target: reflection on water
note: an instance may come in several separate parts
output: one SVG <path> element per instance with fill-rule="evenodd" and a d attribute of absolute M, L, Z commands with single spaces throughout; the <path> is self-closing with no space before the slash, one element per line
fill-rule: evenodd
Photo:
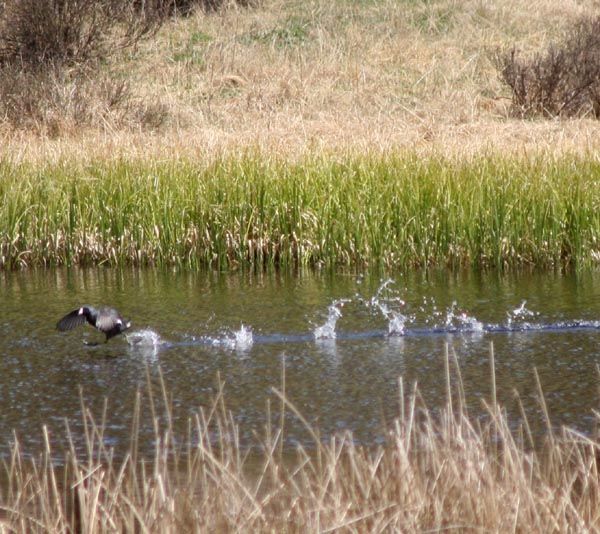
<path fill-rule="evenodd" d="M 399 376 L 407 384 L 416 383 L 431 409 L 445 402 L 444 356 L 446 344 L 458 361 L 470 410 L 475 414 L 490 395 L 489 343 L 494 345 L 498 398 L 517 424 L 519 416 L 515 391 L 524 403 L 535 429 L 543 429 L 533 371 L 538 371 L 554 424 L 568 424 L 588 433 L 595 425 L 593 410 L 598 408 L 598 366 L 600 341 L 600 274 L 591 272 L 577 275 L 544 274 L 410 273 L 383 279 L 352 275 L 179 273 L 174 271 L 93 269 L 0 273 L 0 353 L 4 370 L 0 376 L 0 398 L 2 405 L 0 455 L 6 455 L 14 428 L 25 450 L 34 452 L 41 442 L 41 427 L 46 424 L 57 443 L 63 439 L 66 421 L 79 445 L 83 442 L 81 398 L 99 420 L 107 398 L 106 442 L 122 452 L 128 445 L 136 392 L 163 380 L 171 398 L 176 429 L 184 434 L 189 416 L 212 401 L 220 379 L 225 382 L 225 399 L 240 426 L 242 441 L 266 425 L 267 402 L 277 402 L 271 388 L 281 389 L 282 366 L 285 361 L 285 393 L 310 423 L 318 426 L 323 437 L 340 430 L 351 430 L 360 443 L 380 442 L 385 424 L 397 416 Z M 131 330 L 105 344 L 103 335 L 87 326 L 65 333 L 55 331 L 55 322 L 68 311 L 83 304 L 114 306 L 134 322 Z M 286 425 L 287 443 L 309 442 L 306 430 L 292 418 Z M 148 412 L 142 422 L 142 448 L 152 449 L 153 425 Z"/>

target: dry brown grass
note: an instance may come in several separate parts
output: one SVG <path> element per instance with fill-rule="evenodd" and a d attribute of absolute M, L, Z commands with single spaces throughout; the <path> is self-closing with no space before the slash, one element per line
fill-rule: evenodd
<path fill-rule="evenodd" d="M 224 405 L 222 387 L 215 400 L 190 421 L 190 438 L 179 440 L 173 434 L 167 392 L 147 386 L 156 436 L 155 454 L 142 463 L 137 446 L 141 403 L 138 397 L 133 417 L 131 449 L 123 461 L 116 461 L 103 442 L 104 426 L 96 422 L 84 406 L 87 451 L 77 454 L 73 446 L 64 452 L 65 464 L 58 466 L 44 429 L 46 448 L 39 458 L 28 461 L 17 443 L 5 465 L 0 486 L 0 530 L 4 532 L 166 532 L 484 532 L 594 532 L 600 530 L 600 485 L 598 467 L 600 441 L 565 429 L 548 432 L 546 439 L 535 447 L 526 419 L 516 431 L 495 399 L 492 375 L 492 396 L 481 419 L 468 415 L 463 392 L 451 369 L 459 363 L 446 352 L 447 404 L 436 414 L 424 406 L 415 387 L 405 398 L 400 380 L 399 418 L 391 425 L 384 447 L 357 446 L 349 433 L 323 441 L 312 427 L 306 427 L 315 440 L 311 448 L 298 448 L 292 456 L 282 451 L 284 415 L 305 421 L 286 397 L 275 390 L 276 408 L 281 411 L 280 428 L 268 427 L 256 439 L 254 450 L 247 453 L 239 441 L 240 432 Z M 540 412 L 546 412 L 540 390 Z M 101 420 L 110 425 L 106 410 Z"/>
<path fill-rule="evenodd" d="M 515 46 L 528 53 L 558 39 L 572 22 L 595 10 L 595 2 L 534 0 L 534 4 L 514 1 L 448 0 L 425 2 L 326 0 L 293 1 L 263 0 L 257 9 L 232 8 L 219 13 L 202 13 L 172 21 L 120 66 L 137 97 L 143 120 L 98 124 L 96 128 L 47 138 L 5 130 L 4 152 L 14 157 L 42 158 L 129 155 L 175 157 L 179 154 L 204 156 L 251 147 L 288 156 L 314 151 L 410 149 L 425 153 L 468 154 L 485 151 L 510 151 L 589 152 L 599 148 L 600 124 L 593 120 L 547 121 L 523 121 L 509 118 L 510 90 L 501 81 L 489 53 L 501 48 Z M 152 120 L 153 113 L 166 113 L 167 120 Z"/>

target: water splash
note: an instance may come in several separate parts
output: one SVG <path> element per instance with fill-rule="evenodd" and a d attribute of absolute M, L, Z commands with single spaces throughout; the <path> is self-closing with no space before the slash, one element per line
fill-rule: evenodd
<path fill-rule="evenodd" d="M 160 335 L 151 329 L 145 329 L 132 332 L 125 334 L 125 337 L 130 346 L 135 347 L 144 347 L 148 348 L 153 347 L 157 347 L 162 344 L 163 344 L 163 340 L 161 339 Z"/>
<path fill-rule="evenodd" d="M 217 335 L 187 336 L 185 340 L 180 342 L 163 341 L 157 333 L 150 329 L 132 332 L 125 335 L 132 350 L 141 351 L 155 355 L 161 350 L 182 346 L 202 344 L 247 353 L 255 344 L 303 342 L 312 339 L 320 342 L 333 342 L 337 339 L 357 339 L 369 337 L 385 336 L 401 338 L 406 337 L 463 334 L 471 334 L 477 337 L 487 333 L 491 334 L 533 331 L 546 331 L 551 332 L 578 329 L 600 329 L 600 321 L 575 320 L 550 323 L 531 321 L 530 318 L 541 315 L 527 308 L 525 299 L 520 305 L 505 311 L 507 318 L 506 323 L 483 323 L 469 312 L 459 309 L 456 300 L 448 308 L 437 306 L 433 297 L 423 297 L 413 313 L 398 309 L 407 305 L 398 295 L 399 291 L 390 287 L 394 282 L 391 278 L 381 283 L 374 295 L 367 299 L 357 294 L 352 298 L 335 299 L 327 308 L 327 315 L 324 323 L 318 326 L 312 325 L 312 330 L 299 334 L 290 334 L 254 335 L 251 327 L 242 324 L 238 330 L 222 329 Z M 364 332 L 336 332 L 337 324 L 342 315 L 342 308 L 350 302 L 371 310 L 372 316 L 378 318 L 382 316 L 387 320 L 387 332 L 380 330 L 368 330 Z M 356 311 L 356 306 L 352 306 L 350 311 Z"/>
<path fill-rule="evenodd" d="M 485 330 L 484 324 L 473 316 L 469 316 L 465 311 L 458 312 L 456 309 L 457 304 L 455 300 L 446 313 L 445 327 L 449 332 L 454 331 L 481 333 Z"/>
<path fill-rule="evenodd" d="M 527 301 L 523 300 L 521 304 L 518 308 L 514 309 L 512 313 L 515 317 L 520 316 L 532 316 L 536 314 L 533 311 L 529 310 L 525 307 Z"/>
<path fill-rule="evenodd" d="M 525 307 L 527 300 L 523 300 L 520 306 L 511 311 L 507 312 L 507 318 L 506 325 L 509 329 L 514 327 L 513 323 L 518 322 L 520 327 L 523 328 L 530 326 L 528 322 L 525 319 L 528 317 L 533 317 L 539 314 L 530 310 Z"/>
<path fill-rule="evenodd" d="M 132 351 L 141 353 L 146 357 L 152 359 L 156 358 L 160 347 L 165 344 L 159 334 L 150 329 L 141 330 L 132 332 L 125 334 L 125 337 Z"/>
<path fill-rule="evenodd" d="M 389 317 L 388 330 L 388 336 L 403 336 L 405 332 L 405 323 L 407 318 L 403 315 L 392 311 L 391 313 L 391 317 Z"/>
<path fill-rule="evenodd" d="M 232 350 L 247 351 L 254 345 L 254 338 L 252 328 L 241 324 L 240 329 L 234 332 L 229 331 L 218 337 L 203 336 L 200 340 L 205 343 L 217 347 L 221 347 Z"/>
<path fill-rule="evenodd" d="M 338 319 L 342 317 L 341 308 L 345 304 L 352 301 L 350 299 L 338 299 L 328 306 L 328 314 L 325 324 L 315 328 L 313 332 L 315 339 L 336 339 L 336 334 L 335 330 Z"/>
<path fill-rule="evenodd" d="M 235 348 L 238 350 L 249 350 L 252 346 L 254 342 L 254 339 L 251 327 L 247 327 L 242 324 L 238 331 L 234 332 Z"/>
<path fill-rule="evenodd" d="M 378 310 L 388 321 L 388 335 L 393 336 L 400 336 L 404 335 L 406 322 L 408 317 L 392 308 L 393 305 L 405 306 L 405 301 L 398 297 L 382 297 L 382 292 L 395 282 L 391 279 L 388 279 L 380 286 L 368 303 L 369 306 Z"/>

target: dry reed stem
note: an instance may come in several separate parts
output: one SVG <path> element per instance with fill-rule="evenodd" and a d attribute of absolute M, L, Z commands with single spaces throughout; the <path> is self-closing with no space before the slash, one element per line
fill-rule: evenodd
<path fill-rule="evenodd" d="M 298 448 L 294 458 L 282 453 L 283 432 L 267 424 L 263 437 L 258 436 L 252 462 L 240 443 L 238 428 L 225 407 L 222 382 L 212 403 L 190 420 L 190 434 L 183 440 L 176 440 L 170 422 L 174 416 L 161 374 L 153 384 L 149 380 L 147 397 L 153 415 L 165 411 L 165 426 L 157 423 L 154 455 L 144 461 L 133 448 L 120 464 L 103 445 L 103 426 L 110 422 L 106 418 L 98 425 L 85 409 L 87 453 L 77 456 L 72 440 L 64 466 L 55 463 L 47 431 L 44 435 L 45 448 L 40 458 L 27 463 L 16 440 L 10 458 L 5 461 L 0 488 L 0 527 L 8 532 L 179 532 L 183 529 L 192 532 L 363 532 L 472 530 L 502 532 L 597 531 L 600 527 L 600 484 L 597 465 L 600 449 L 598 439 L 567 429 L 558 430 L 537 442 L 535 449 L 525 444 L 500 405 L 486 404 L 486 419 L 470 417 L 466 411 L 456 355 L 445 349 L 447 392 L 446 405 L 436 414 L 424 406 L 415 387 L 409 397 L 400 396 L 400 416 L 390 428 L 385 446 L 356 445 L 349 433 L 333 436 L 325 442 L 289 399 L 279 392 L 275 395 L 288 417 L 298 418 L 313 437 L 311 448 Z M 134 415 L 134 429 L 139 423 L 139 412 Z M 491 351 L 492 385 L 495 380 Z"/>

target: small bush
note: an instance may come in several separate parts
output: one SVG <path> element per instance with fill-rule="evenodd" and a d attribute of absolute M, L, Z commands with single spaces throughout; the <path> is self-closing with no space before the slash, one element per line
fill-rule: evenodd
<path fill-rule="evenodd" d="M 0 14 L 0 63 L 21 66 L 27 69 L 50 65 L 82 66 L 98 60 L 104 60 L 118 50 L 133 46 L 142 38 L 159 28 L 164 18 L 162 0 L 145 1 L 137 7 L 133 1 L 119 0 L 80 0 L 75 2 L 68 0 L 6 0 Z"/>
<path fill-rule="evenodd" d="M 146 0 L 138 5 L 132 0 L 6 0 L 0 9 L 0 111 L 5 121 L 14 127 L 51 135 L 56 135 L 87 125 L 121 125 L 133 118 L 146 116 L 132 102 L 130 86 L 111 72 L 110 61 L 114 55 L 125 48 L 134 47 L 142 38 L 151 34 L 159 28 L 165 17 L 164 0 Z M 152 126 L 157 125 L 157 117 L 152 117 Z"/>
<path fill-rule="evenodd" d="M 496 64 L 502 79 L 512 90 L 513 112 L 520 117 L 539 115 L 550 117 L 567 116 L 593 116 L 600 119 L 600 17 L 590 20 L 580 20 L 569 33 L 561 45 L 552 44 L 544 53 L 539 53 L 529 58 L 521 58 L 515 48 L 497 55 Z"/>

